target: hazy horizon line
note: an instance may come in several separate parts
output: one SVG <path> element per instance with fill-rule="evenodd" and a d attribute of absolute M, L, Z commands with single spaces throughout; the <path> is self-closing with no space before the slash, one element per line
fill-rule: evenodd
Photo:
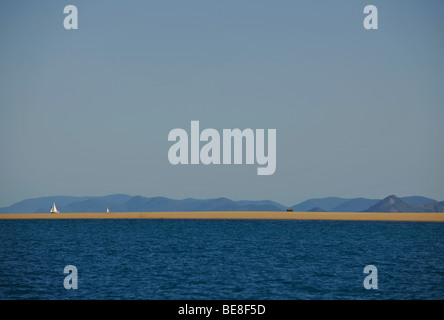
<path fill-rule="evenodd" d="M 122 195 L 131 197 L 136 197 L 138 196 L 148 198 L 164 198 L 177 201 L 181 201 L 190 199 L 197 200 L 203 200 L 226 199 L 236 202 L 241 201 L 271 201 L 286 207 L 291 207 L 302 203 L 306 201 L 313 200 L 332 198 L 337 198 L 347 200 L 361 199 L 376 200 L 382 200 L 386 198 L 391 196 L 395 196 L 399 198 L 416 197 L 422 197 L 430 199 L 439 202 L 441 201 L 428 196 L 413 194 L 415 195 L 399 196 L 392 193 L 392 194 L 379 198 L 369 198 L 362 196 L 353 197 L 331 196 L 319 196 L 307 198 L 292 205 L 288 205 L 276 200 L 268 199 L 255 199 L 257 200 L 245 199 L 235 200 L 229 197 L 224 196 L 203 198 L 189 197 L 179 198 L 175 198 L 162 195 L 150 196 L 140 194 L 116 193 L 110 193 L 110 194 L 91 196 L 93 195 L 72 195 L 60 194 L 44 196 L 40 196 L 25 198 L 21 200 L 16 201 L 9 205 L 4 205 L 0 207 L 1 208 L 9 207 L 14 205 L 23 201 L 37 199 L 41 198 L 60 197 L 88 198 L 101 198 L 111 196 Z"/>

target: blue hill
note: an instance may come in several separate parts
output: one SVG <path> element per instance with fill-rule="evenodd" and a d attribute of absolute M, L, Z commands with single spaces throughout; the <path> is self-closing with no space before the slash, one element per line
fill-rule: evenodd
<path fill-rule="evenodd" d="M 334 208 L 332 211 L 337 212 L 359 212 L 365 210 L 379 202 L 380 200 L 376 199 L 358 198 L 356 198 L 348 201 Z"/>
<path fill-rule="evenodd" d="M 401 199 L 405 202 L 412 205 L 420 205 L 435 204 L 439 202 L 433 199 L 421 196 L 410 196 L 408 197 L 403 197 L 399 198 Z"/>
<path fill-rule="evenodd" d="M 326 198 L 320 198 L 307 200 L 291 207 L 294 211 L 308 211 L 314 208 L 321 208 L 326 211 L 331 211 L 335 208 L 344 203 L 350 200 L 351 199 L 347 199 L 335 197 L 330 197 Z"/>

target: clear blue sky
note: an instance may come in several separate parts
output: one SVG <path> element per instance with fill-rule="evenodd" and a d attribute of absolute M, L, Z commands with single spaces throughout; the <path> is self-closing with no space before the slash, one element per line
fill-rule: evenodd
<path fill-rule="evenodd" d="M 191 1 L 19 1 L 1 0 L 0 9 L 0 207 L 26 198 L 53 195 L 104 195 L 114 193 L 181 198 L 228 197 L 235 200 L 268 199 L 291 205 L 310 198 L 332 196 L 381 198 L 391 194 L 400 196 L 423 195 L 444 201 L 444 1 L 287 1 L 233 0 Z M 189 130 L 190 120 L 199 120 L 202 128 L 252 128 L 277 129 L 277 170 L 273 176 L 257 176 L 256 165 L 172 166 L 168 161 L 168 132 L 176 127 Z M 376 5 L 379 13 L 379 30 L 368 31 L 363 28 L 363 8 L 368 4 Z M 76 5 L 79 12 L 79 30 L 63 29 L 63 7 L 70 4 Z"/>

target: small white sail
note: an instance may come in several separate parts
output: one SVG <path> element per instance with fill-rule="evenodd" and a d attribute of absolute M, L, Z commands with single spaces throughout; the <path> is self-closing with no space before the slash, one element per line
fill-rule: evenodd
<path fill-rule="evenodd" d="M 53 203 L 53 205 L 51 207 L 50 213 L 59 213 L 59 212 L 56 207 L 55 203 Z"/>
<path fill-rule="evenodd" d="M 109 208 L 107 208 L 107 213 L 109 213 Z"/>

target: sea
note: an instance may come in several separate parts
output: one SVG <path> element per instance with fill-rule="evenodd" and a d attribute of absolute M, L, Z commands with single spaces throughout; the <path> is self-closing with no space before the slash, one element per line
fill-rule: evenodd
<path fill-rule="evenodd" d="M 157 300 L 374 300 L 444 299 L 444 224 L 427 222 L 325 221 L 227 220 L 117 220 L 0 220 L 0 300 L 21 299 Z M 364 272 L 367 265 L 372 267 L 371 271 Z M 75 275 L 77 289 L 72 288 Z"/>

